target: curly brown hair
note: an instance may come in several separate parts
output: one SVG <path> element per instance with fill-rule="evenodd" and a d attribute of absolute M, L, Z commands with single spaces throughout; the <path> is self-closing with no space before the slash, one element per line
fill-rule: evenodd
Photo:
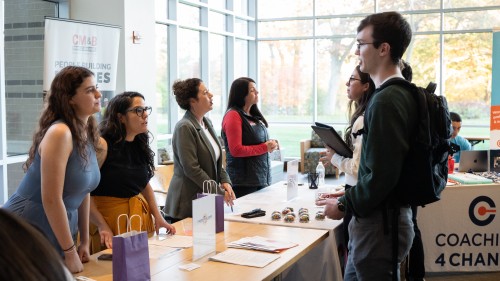
<path fill-rule="evenodd" d="M 127 134 L 125 126 L 120 120 L 120 114 L 125 115 L 132 104 L 135 97 L 145 100 L 144 96 L 137 92 L 124 92 L 118 95 L 117 95 L 110 100 L 105 112 L 102 122 L 99 125 L 99 131 L 104 138 L 110 140 L 112 145 L 121 144 L 125 143 L 126 134 Z M 151 149 L 149 144 L 150 142 L 150 132 L 149 132 L 139 134 L 135 137 L 134 142 L 138 143 L 145 163 L 147 163 L 149 179 L 153 177 L 155 168 L 154 163 L 154 158 L 155 154 Z"/>
<path fill-rule="evenodd" d="M 184 80 L 176 80 L 172 87 L 173 93 L 175 96 L 177 102 L 180 107 L 185 110 L 190 110 L 190 98 L 197 99 L 197 95 L 199 90 L 200 85 L 203 81 L 198 78 L 189 78 Z"/>
<path fill-rule="evenodd" d="M 93 72 L 83 67 L 73 66 L 67 66 L 57 73 L 52 82 L 45 105 L 40 117 L 37 130 L 33 137 L 33 142 L 29 152 L 28 158 L 23 167 L 25 171 L 29 168 L 33 161 L 40 144 L 47 131 L 54 122 L 60 120 L 69 127 L 79 155 L 84 159 L 84 163 L 88 164 L 88 157 L 86 149 L 87 144 L 90 142 L 95 150 L 98 146 L 99 136 L 97 130 L 97 122 L 93 116 L 89 117 L 86 124 L 77 118 L 74 109 L 70 104 L 71 98 L 76 95 L 76 92 L 87 77 L 94 76 Z"/>

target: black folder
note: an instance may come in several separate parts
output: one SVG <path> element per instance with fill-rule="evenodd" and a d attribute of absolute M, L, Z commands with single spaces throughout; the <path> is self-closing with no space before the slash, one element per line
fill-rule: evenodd
<path fill-rule="evenodd" d="M 326 145 L 334 149 L 336 153 L 344 157 L 351 158 L 353 157 L 353 153 L 350 148 L 339 135 L 334 128 L 328 125 L 317 122 L 311 126 L 312 128 Z"/>

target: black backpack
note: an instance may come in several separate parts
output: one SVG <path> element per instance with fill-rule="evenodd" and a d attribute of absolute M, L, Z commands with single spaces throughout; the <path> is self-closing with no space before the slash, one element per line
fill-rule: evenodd
<path fill-rule="evenodd" d="M 414 206 L 421 206 L 432 203 L 440 199 L 440 194 L 446 186 L 448 175 L 448 157 L 451 148 L 450 143 L 452 128 L 447 102 L 445 96 L 439 96 L 434 93 L 437 85 L 431 81 L 425 89 L 400 78 L 393 78 L 382 85 L 382 88 L 392 85 L 400 85 L 410 89 L 417 103 L 419 116 L 418 118 L 417 131 L 414 137 L 406 162 L 403 166 L 402 175 L 401 179 L 396 190 L 396 201 L 400 204 L 408 204 Z"/>

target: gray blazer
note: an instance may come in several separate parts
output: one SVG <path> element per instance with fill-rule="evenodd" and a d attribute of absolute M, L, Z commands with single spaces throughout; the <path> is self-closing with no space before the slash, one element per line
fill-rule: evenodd
<path fill-rule="evenodd" d="M 169 188 L 164 211 L 167 216 L 178 219 L 182 219 L 192 216 L 192 200 L 196 198 L 196 194 L 202 192 L 203 181 L 212 179 L 219 183 L 227 183 L 231 184 L 229 177 L 222 165 L 222 154 L 216 162 L 215 157 L 215 153 L 209 141 L 195 117 L 190 111 L 187 111 L 184 116 L 176 125 L 173 134 L 172 145 L 174 156 L 174 173 Z M 211 122 L 208 118 L 204 117 L 203 121 L 211 135 L 217 142 L 219 149 L 222 149 Z"/>

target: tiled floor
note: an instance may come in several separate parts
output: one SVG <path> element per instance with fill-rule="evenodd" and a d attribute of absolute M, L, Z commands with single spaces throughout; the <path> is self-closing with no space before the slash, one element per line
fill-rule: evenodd
<path fill-rule="evenodd" d="M 487 272 L 485 273 L 476 272 L 472 273 L 429 273 L 425 278 L 426 281 L 500 281 L 500 272 Z M 325 181 L 328 184 L 344 184 L 344 179 L 342 175 L 338 180 L 334 177 L 326 177 Z M 301 175 L 299 181 L 307 182 L 306 175 Z"/>

